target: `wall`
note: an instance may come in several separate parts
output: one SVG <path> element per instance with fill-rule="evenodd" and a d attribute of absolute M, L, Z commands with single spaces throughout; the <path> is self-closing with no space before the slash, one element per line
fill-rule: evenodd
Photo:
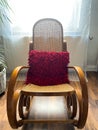
<path fill-rule="evenodd" d="M 70 65 L 69 63 L 70 67 L 72 65 L 76 65 L 82 67 L 80 68 L 84 68 L 85 57 L 86 53 L 86 45 L 83 43 L 82 42 L 80 37 L 67 37 L 65 38 L 67 42 L 67 49 L 70 53 Z"/>
<path fill-rule="evenodd" d="M 91 12 L 91 16 L 90 29 L 90 36 L 92 39 L 93 40 L 89 40 L 88 47 L 88 49 L 87 58 L 88 56 L 87 61 L 87 69 L 90 70 L 97 70 L 98 55 L 98 0 L 92 0 Z"/>

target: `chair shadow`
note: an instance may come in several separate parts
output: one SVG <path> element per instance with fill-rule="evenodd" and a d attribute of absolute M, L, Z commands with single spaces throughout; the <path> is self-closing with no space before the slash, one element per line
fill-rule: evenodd
<path fill-rule="evenodd" d="M 65 119 L 66 115 L 66 111 L 64 110 L 66 110 L 65 103 L 65 98 L 61 96 L 59 97 L 55 97 L 56 96 L 52 97 L 35 97 L 34 96 L 33 101 L 31 105 L 31 109 L 29 114 L 29 118 L 36 119 L 47 119 L 45 120 L 50 119 Z M 23 125 L 22 130 L 75 130 L 73 125 L 72 124 L 56 123 L 34 123 L 32 124 L 24 124 L 24 127 Z"/>
<path fill-rule="evenodd" d="M 47 124 L 43 123 L 43 124 L 36 123 L 38 124 L 25 124 L 22 128 L 22 130 L 75 130 L 74 126 L 70 124 L 53 124 L 55 123 L 51 124 L 45 123 Z"/>

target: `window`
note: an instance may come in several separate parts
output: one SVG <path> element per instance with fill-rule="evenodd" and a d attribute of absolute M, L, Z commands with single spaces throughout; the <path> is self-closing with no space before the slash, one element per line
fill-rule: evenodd
<path fill-rule="evenodd" d="M 32 28 L 34 23 L 38 20 L 42 18 L 54 18 L 58 20 L 62 23 L 64 30 L 64 34 L 67 35 L 72 35 L 77 34 L 78 31 L 79 33 L 79 26 L 80 18 L 81 8 L 82 0 L 11 0 L 11 2 L 12 8 L 14 13 L 10 16 L 13 18 L 12 23 L 13 23 L 12 26 L 13 34 L 22 33 L 30 35 L 32 34 Z"/>

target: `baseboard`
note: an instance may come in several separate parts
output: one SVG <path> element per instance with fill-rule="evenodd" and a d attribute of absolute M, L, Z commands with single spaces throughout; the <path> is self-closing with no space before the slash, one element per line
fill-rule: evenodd
<path fill-rule="evenodd" d="M 87 71 L 96 71 L 94 72 L 98 71 L 98 66 L 96 65 L 87 65 L 86 70 Z"/>

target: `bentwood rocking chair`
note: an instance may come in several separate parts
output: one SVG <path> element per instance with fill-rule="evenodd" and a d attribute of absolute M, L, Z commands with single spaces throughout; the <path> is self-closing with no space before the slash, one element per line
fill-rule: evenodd
<path fill-rule="evenodd" d="M 7 94 L 7 113 L 9 122 L 12 128 L 17 128 L 27 123 L 46 123 L 44 122 L 53 123 L 59 123 L 61 122 L 66 123 L 70 123 L 79 128 L 83 128 L 85 124 L 87 119 L 88 109 L 88 98 L 87 85 L 86 83 L 84 74 L 81 68 L 77 66 L 73 66 L 69 67 L 68 65 L 69 61 L 69 54 L 67 51 L 67 47 L 66 42 L 63 41 L 63 28 L 60 22 L 54 19 L 46 18 L 48 19 L 42 19 L 35 23 L 34 27 L 33 28 L 33 41 L 30 45 L 29 59 L 29 65 L 27 66 L 22 66 L 16 67 L 13 71 L 9 81 L 8 89 Z M 30 119 L 28 118 L 28 114 L 30 110 L 30 105 L 33 99 L 33 96 L 64 96 L 66 101 L 68 117 L 66 120 L 61 120 L 57 119 L 53 120 L 49 119 L 34 119 Z M 72 86 L 68 78 L 68 69 L 74 69 L 79 79 L 80 86 Z M 24 69 L 28 69 L 26 80 L 23 85 L 18 88 L 16 83 L 20 72 L 20 71 Z M 18 120 L 17 113 L 19 114 L 19 118 Z M 24 107 L 26 108 L 24 111 Z"/>

